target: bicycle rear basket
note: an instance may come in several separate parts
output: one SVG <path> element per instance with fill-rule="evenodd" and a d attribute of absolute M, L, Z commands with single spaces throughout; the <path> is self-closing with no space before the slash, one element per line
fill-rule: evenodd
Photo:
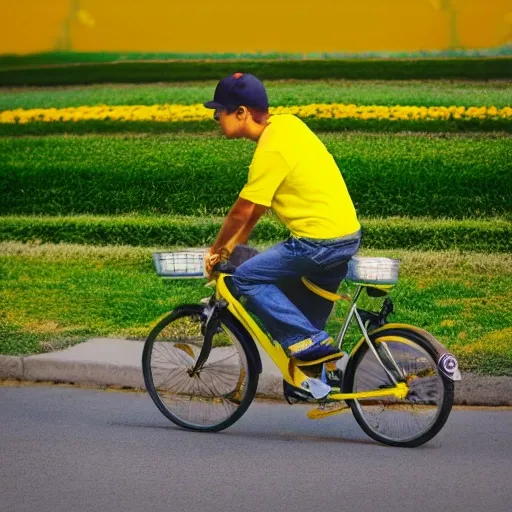
<path fill-rule="evenodd" d="M 157 272 L 161 277 L 170 278 L 201 278 L 205 277 L 204 266 L 204 261 L 205 251 L 196 251 L 192 252 L 158 253 L 153 253 L 153 261 Z"/>
<path fill-rule="evenodd" d="M 353 257 L 350 261 L 347 275 L 347 279 L 356 283 L 369 284 L 396 284 L 398 281 L 399 260 L 389 258 L 375 257 Z"/>

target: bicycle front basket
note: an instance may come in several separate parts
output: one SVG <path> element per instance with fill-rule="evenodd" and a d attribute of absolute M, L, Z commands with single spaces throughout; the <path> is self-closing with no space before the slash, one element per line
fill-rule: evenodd
<path fill-rule="evenodd" d="M 396 284 L 398 281 L 399 260 L 389 258 L 367 257 L 353 257 L 350 261 L 347 275 L 347 279 L 356 283 L 369 284 Z"/>
<path fill-rule="evenodd" d="M 201 278 L 205 277 L 204 266 L 204 261 L 205 251 L 196 251 L 194 252 L 157 253 L 153 253 L 153 261 L 157 272 L 161 277 L 170 278 Z"/>

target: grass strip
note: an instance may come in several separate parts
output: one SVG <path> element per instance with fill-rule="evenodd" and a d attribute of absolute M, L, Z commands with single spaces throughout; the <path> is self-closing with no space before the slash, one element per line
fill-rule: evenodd
<path fill-rule="evenodd" d="M 435 81 L 355 81 L 330 79 L 326 80 L 296 82 L 295 80 L 266 81 L 265 85 L 271 106 L 306 105 L 316 103 L 337 103 L 367 105 L 399 105 L 450 106 L 455 105 L 469 107 L 473 105 L 502 108 L 512 104 L 511 85 L 506 81 L 494 81 L 476 82 L 439 80 Z M 54 108 L 77 107 L 84 105 L 143 105 L 172 104 L 184 105 L 201 104 L 211 99 L 218 81 L 184 82 L 183 83 L 103 85 L 38 88 L 24 88 L 0 89 L 0 111 L 19 108 Z"/>
<path fill-rule="evenodd" d="M 75 215 L 79 214 L 116 215 L 131 213 L 146 215 L 186 215 L 213 216 L 226 214 L 246 182 L 248 169 L 255 147 L 254 143 L 244 140 L 230 140 L 217 136 L 203 137 L 177 134 L 161 136 L 129 136 L 115 137 L 91 136 L 0 138 L 0 197 L 0 215 Z M 464 218 L 509 217 L 511 213 L 512 175 L 510 168 L 512 149 L 509 138 L 493 137 L 431 137 L 424 135 L 401 136 L 384 134 L 321 134 L 320 138 L 334 157 L 343 175 L 361 217 L 399 217 Z"/>
<path fill-rule="evenodd" d="M 160 216 L 149 217 L 133 216 L 105 217 L 87 216 L 65 217 L 28 217 L 6 216 L 0 218 L 0 241 L 13 241 L 39 243 L 65 243 L 107 246 L 111 245 L 156 246 L 168 247 L 179 245 L 192 247 L 210 245 L 218 234 L 223 218 L 166 217 Z M 446 220 L 389 218 L 385 219 L 362 219 L 363 247 L 374 249 L 455 250 L 489 252 L 512 252 L 512 222 L 500 219 L 482 220 Z M 257 225 L 250 240 L 256 243 L 268 243 L 284 240 L 289 234 L 284 225 L 268 214 Z"/>
<path fill-rule="evenodd" d="M 66 135 L 144 133 L 154 134 L 207 133 L 218 129 L 218 125 L 212 120 L 196 121 L 156 122 L 148 121 L 113 121 L 109 120 L 101 121 L 94 120 L 90 121 L 74 121 L 33 122 L 24 124 L 14 123 L 0 123 L 0 137 L 7 137 L 29 135 L 43 136 L 48 135 Z M 424 132 L 429 133 L 454 133 L 503 132 L 507 134 L 512 132 L 512 122 L 508 119 L 477 119 L 417 120 L 355 119 L 351 118 L 339 119 L 327 119 L 303 118 L 304 122 L 314 131 L 323 132 L 339 132 L 356 131 L 374 133 Z"/>
<path fill-rule="evenodd" d="M 321 52 L 298 53 L 282 52 L 247 52 L 237 53 L 233 52 L 213 53 L 153 52 L 96 52 L 56 51 L 33 53 L 24 55 L 10 54 L 0 55 L 0 67 L 15 67 L 41 65 L 110 62 L 132 60 L 210 60 L 260 59 L 301 60 L 315 58 L 329 59 L 352 58 L 385 58 L 409 58 L 456 57 L 491 57 L 511 55 L 512 49 L 510 45 L 505 45 L 500 47 L 476 49 L 432 50 L 417 52 L 365 52 L 361 53 Z"/>
<path fill-rule="evenodd" d="M 0 300 L 4 305 L 0 311 L 0 354 L 26 354 L 54 350 L 97 336 L 126 337 L 144 339 L 159 318 L 180 303 L 195 302 L 211 293 L 211 289 L 204 289 L 205 280 L 185 280 L 163 281 L 155 274 L 151 258 L 152 248 L 98 247 L 75 245 L 45 245 L 10 243 L 0 243 Z M 396 311 L 390 320 L 420 326 L 430 331 L 459 357 L 462 369 L 497 375 L 512 375 L 512 346 L 510 339 L 512 320 L 512 258 L 511 254 L 493 255 L 476 253 L 395 251 L 364 251 L 365 255 L 397 257 L 401 260 L 400 282 L 391 293 Z M 339 304 L 326 328 L 332 334 L 336 333 L 346 310 L 344 304 Z M 378 310 L 381 301 L 364 297 L 360 306 Z M 353 343 L 358 337 L 354 330 L 349 330 L 349 342 Z"/>
<path fill-rule="evenodd" d="M 489 58 L 405 59 L 401 60 L 361 59 L 263 60 L 254 59 L 223 61 L 172 61 L 162 62 L 140 61 L 73 64 L 52 66 L 15 67 L 0 69 L 0 86 L 69 85 L 113 82 L 118 83 L 136 83 L 217 80 L 236 71 L 252 73 L 264 80 L 277 79 L 298 79 L 302 80 L 323 79 L 370 79 L 393 80 L 428 79 L 468 79 L 479 80 L 512 78 L 512 58 L 506 57 Z"/>

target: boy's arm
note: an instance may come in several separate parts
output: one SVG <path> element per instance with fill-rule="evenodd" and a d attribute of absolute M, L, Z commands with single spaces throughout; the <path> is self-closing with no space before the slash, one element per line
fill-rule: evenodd
<path fill-rule="evenodd" d="M 268 207 L 254 203 L 248 200 L 239 197 L 224 220 L 223 224 L 215 242 L 208 252 L 205 257 L 205 268 L 207 276 L 210 277 L 214 266 L 220 261 L 221 257 L 225 255 L 229 256 L 237 245 L 246 243 L 255 225 L 261 216 L 268 208 Z"/>
<path fill-rule="evenodd" d="M 220 254 L 222 250 L 226 251 L 230 254 L 237 245 L 246 243 L 256 223 L 268 208 L 264 206 L 239 197 L 229 212 L 224 221 L 216 240 L 210 249 L 209 255 Z"/>

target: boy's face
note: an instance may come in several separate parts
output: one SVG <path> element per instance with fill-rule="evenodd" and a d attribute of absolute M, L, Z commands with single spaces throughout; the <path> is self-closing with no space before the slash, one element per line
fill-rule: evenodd
<path fill-rule="evenodd" d="M 214 118 L 219 122 L 222 131 L 225 136 L 230 139 L 243 137 L 245 132 L 244 128 L 248 113 L 244 107 L 240 107 L 234 113 L 229 113 L 224 109 L 215 109 Z"/>

